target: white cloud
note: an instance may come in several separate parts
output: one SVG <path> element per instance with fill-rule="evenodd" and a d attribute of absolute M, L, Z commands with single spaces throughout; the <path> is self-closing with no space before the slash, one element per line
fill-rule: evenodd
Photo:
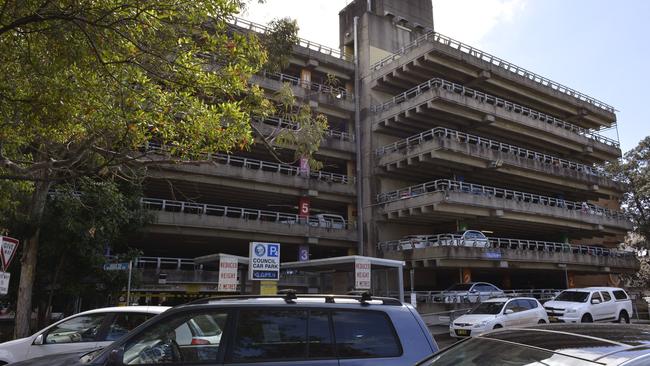
<path fill-rule="evenodd" d="M 434 24 L 436 31 L 468 44 L 479 46 L 482 40 L 494 27 L 503 22 L 510 22 L 514 20 L 516 15 L 524 10 L 526 4 L 526 0 L 433 0 Z"/>

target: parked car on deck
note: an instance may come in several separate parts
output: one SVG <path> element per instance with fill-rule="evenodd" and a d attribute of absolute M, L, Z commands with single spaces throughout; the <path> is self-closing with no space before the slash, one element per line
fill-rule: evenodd
<path fill-rule="evenodd" d="M 468 313 L 453 320 L 450 324 L 450 335 L 457 338 L 475 336 L 496 329 L 512 327 L 520 327 L 534 325 L 544 323 L 548 323 L 548 318 L 543 306 L 536 299 L 527 297 L 517 297 L 513 298 L 495 298 L 486 300 L 473 309 Z"/>
<path fill-rule="evenodd" d="M 579 323 L 603 322 L 602 321 L 608 322 L 612 321 L 630 323 L 630 317 L 633 313 L 632 303 L 624 289 L 611 287 L 590 287 L 588 288 L 579 288 L 564 290 L 554 299 L 545 303 L 544 306 L 551 322 Z"/>
<path fill-rule="evenodd" d="M 434 302 L 455 303 L 474 303 L 481 302 L 493 297 L 500 297 L 504 296 L 504 291 L 491 284 L 483 282 L 471 282 L 473 283 L 460 284 L 456 284 L 443 291 L 439 294 L 434 296 Z"/>
<path fill-rule="evenodd" d="M 70 316 L 39 331 L 28 337 L 5 342 L 0 345 L 0 365 L 7 364 L 38 357 L 78 351 L 86 351 L 107 346 L 127 333 L 145 321 L 169 309 L 169 307 L 157 306 L 126 306 L 102 308 L 88 311 Z"/>

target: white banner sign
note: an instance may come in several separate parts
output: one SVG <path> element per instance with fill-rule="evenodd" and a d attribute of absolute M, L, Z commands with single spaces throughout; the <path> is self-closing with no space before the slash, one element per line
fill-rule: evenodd
<path fill-rule="evenodd" d="M 221 256 L 219 263 L 219 268 L 218 291 L 221 292 L 236 292 L 238 283 L 237 277 L 238 273 L 238 261 L 236 257 L 226 256 Z"/>
<path fill-rule="evenodd" d="M 249 249 L 249 276 L 251 280 L 279 280 L 280 266 L 280 243 L 271 243 L 251 242 Z"/>
<path fill-rule="evenodd" d="M 10 276 L 10 273 L 4 272 L 0 272 L 0 295 L 6 295 L 8 292 Z"/>
<path fill-rule="evenodd" d="M 369 260 L 361 259 L 360 261 L 359 259 L 355 261 L 355 289 L 359 290 L 370 289 L 371 287 L 371 265 Z"/>

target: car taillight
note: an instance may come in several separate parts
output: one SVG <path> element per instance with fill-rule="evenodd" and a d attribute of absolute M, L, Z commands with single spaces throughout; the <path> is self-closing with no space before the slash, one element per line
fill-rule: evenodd
<path fill-rule="evenodd" d="M 191 342 L 191 345 L 206 345 L 210 344 L 209 341 L 203 339 L 199 339 L 193 338 Z"/>

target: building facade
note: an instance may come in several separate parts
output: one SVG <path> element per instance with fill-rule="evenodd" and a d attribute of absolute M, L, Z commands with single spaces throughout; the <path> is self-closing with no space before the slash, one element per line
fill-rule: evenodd
<path fill-rule="evenodd" d="M 488 281 L 504 288 L 559 288 L 582 285 L 616 283 L 617 275 L 638 269 L 637 259 L 615 249 L 632 225 L 618 212 L 618 200 L 624 189 L 597 166 L 621 156 L 619 142 L 598 132 L 616 125 L 615 108 L 579 92 L 433 31 L 433 14 L 431 0 L 355 0 L 340 12 L 340 51 L 302 39 L 295 47 L 289 67 L 281 73 L 261 73 L 250 80 L 272 95 L 287 83 L 299 99 L 327 117 L 330 125 L 316 158 L 324 162 L 322 171 L 306 171 L 297 164 L 279 164 L 262 144 L 235 154 L 209 154 L 210 163 L 165 167 L 152 172 L 142 203 L 156 214 L 156 222 L 148 227 L 144 236 L 135 243 L 149 257 L 185 258 L 184 267 L 178 262 L 179 279 L 205 269 L 189 259 L 216 253 L 247 256 L 249 241 L 282 242 L 282 261 L 294 261 L 306 247 L 312 260 L 357 253 L 405 261 L 410 274 L 409 286 L 416 290 L 439 290 L 455 282 Z M 190 279 L 150 284 L 161 291 L 174 285 L 192 284 L 195 293 L 214 292 L 213 273 Z M 294 125 L 276 117 L 252 120 L 255 127 L 265 135 Z M 265 27 L 238 19 L 233 22 L 234 30 L 265 32 Z"/>

